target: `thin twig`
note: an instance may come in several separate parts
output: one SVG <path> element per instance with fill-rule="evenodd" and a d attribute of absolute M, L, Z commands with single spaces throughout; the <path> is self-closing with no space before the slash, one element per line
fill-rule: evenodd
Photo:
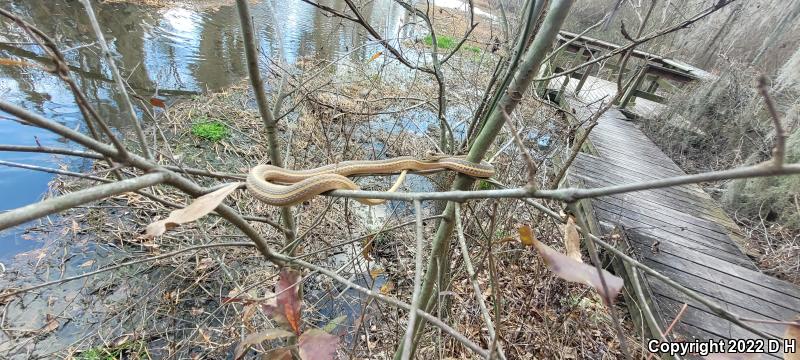
<path fill-rule="evenodd" d="M 483 298 L 483 293 L 477 280 L 475 270 L 469 255 L 469 251 L 467 246 L 462 224 L 460 206 L 459 204 L 455 204 L 455 219 L 457 235 L 462 256 L 470 281 L 472 285 L 474 294 L 485 323 L 486 323 L 488 335 L 493 340 L 489 343 L 494 343 L 497 335 L 495 329 L 492 319 L 485 302 Z M 495 343 L 500 359 L 506 359 L 501 343 Z M 491 247 L 487 251 L 492 252 Z"/>
<path fill-rule="evenodd" d="M 4 293 L 0 293 L 0 299 L 4 299 L 9 297 L 28 292 L 38 289 L 54 285 L 61 284 L 115 270 L 125 267 L 172 257 L 179 254 L 191 251 L 195 251 L 208 248 L 225 247 L 253 247 L 255 243 L 249 242 L 232 242 L 228 243 L 222 243 L 198 245 L 177 250 L 159 255 L 131 261 L 77 275 L 43 283 L 20 289 L 14 290 Z"/>
<path fill-rule="evenodd" d="M 94 12 L 91 4 L 89 0 L 80 0 L 85 8 L 91 25 L 102 51 L 104 59 L 105 58 L 113 76 L 119 95 L 122 99 L 122 107 L 130 122 L 134 127 L 135 131 L 142 153 L 146 159 L 151 159 L 152 157 L 140 123 L 136 116 L 133 106 L 119 70 L 117 67 Z"/>
<path fill-rule="evenodd" d="M 422 218 L 422 213 L 421 202 L 418 200 L 413 202 L 415 213 L 415 231 L 416 245 L 415 264 L 414 287 L 412 295 L 412 300 L 411 309 L 402 348 L 401 356 L 401 360 L 406 360 L 410 359 L 415 323 L 416 323 L 417 311 L 420 307 L 420 291 L 422 280 L 422 269 L 423 263 L 422 258 L 424 246 L 424 230 Z"/>
<path fill-rule="evenodd" d="M 775 129 L 775 145 L 772 156 L 772 160 L 776 168 L 780 168 L 783 166 L 785 159 L 785 146 L 787 134 L 782 124 L 778 113 L 775 106 L 774 102 L 769 94 L 769 86 L 766 76 L 762 75 L 758 78 L 758 89 L 765 102 L 766 107 L 769 113 Z"/>

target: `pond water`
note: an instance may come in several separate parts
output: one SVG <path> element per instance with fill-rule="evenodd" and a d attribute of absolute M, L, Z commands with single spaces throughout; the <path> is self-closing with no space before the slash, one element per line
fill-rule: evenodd
<path fill-rule="evenodd" d="M 143 96 L 156 94 L 169 100 L 174 97 L 222 89 L 243 79 L 246 71 L 237 11 L 232 0 L 177 3 L 160 9 L 127 3 L 93 2 L 95 11 L 120 67 L 130 86 Z M 259 1 L 250 1 L 262 57 L 274 55 L 279 43 L 283 45 L 285 59 L 290 63 L 305 55 L 332 61 L 345 55 L 364 62 L 380 48 L 370 43 L 362 31 L 351 23 L 327 16 L 301 0 Z M 18 14 L 55 38 L 64 52 L 78 84 L 101 114 L 117 128 L 123 128 L 109 70 L 92 45 L 95 39 L 83 7 L 75 0 L 0 0 L 0 7 Z M 0 65 L 0 97 L 73 128 L 83 129 L 83 121 L 71 94 L 59 79 L 41 70 Z M 0 212 L 41 200 L 54 176 L 46 173 L 0 166 Z M 13 145 L 71 147 L 63 139 L 50 133 L 14 122 L 0 113 L 0 142 Z M 31 61 L 45 58 L 44 53 L 23 36 L 17 27 L 4 19 L 0 23 L 0 58 Z M 366 5 L 362 13 L 388 39 L 397 39 L 405 12 L 390 0 L 375 0 Z M 47 154 L 0 152 L 0 160 L 57 168 L 65 163 L 76 169 L 86 168 L 90 163 L 72 158 L 55 157 Z M 42 246 L 23 234 L 21 227 L 0 232 L 0 262 L 18 253 Z M 326 2 L 336 8 L 343 8 L 343 0 Z M 353 44 L 367 44 L 353 49 Z"/>

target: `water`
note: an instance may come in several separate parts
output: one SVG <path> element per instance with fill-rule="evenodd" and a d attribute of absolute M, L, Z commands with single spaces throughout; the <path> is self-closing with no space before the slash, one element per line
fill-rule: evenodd
<path fill-rule="evenodd" d="M 243 79 L 246 71 L 237 11 L 232 1 L 175 4 L 164 8 L 154 8 L 124 3 L 92 3 L 118 64 L 131 87 L 139 94 L 148 97 L 156 93 L 169 101 L 173 97 L 222 89 Z M 351 23 L 327 16 L 301 0 L 282 0 L 272 3 L 262 0 L 250 3 L 263 62 L 266 56 L 276 57 L 282 55 L 290 64 L 305 56 L 326 60 L 334 60 L 344 56 L 364 62 L 380 48 L 369 42 L 361 29 Z M 77 83 L 105 119 L 116 128 L 125 128 L 114 96 L 115 92 L 109 70 L 91 44 L 95 41 L 83 7 L 74 0 L 0 0 L 0 6 L 19 15 L 56 39 L 66 56 Z M 59 79 L 35 68 L 0 66 L 0 97 L 73 128 L 84 130 L 81 116 L 71 94 Z M 0 166 L 0 211 L 12 209 L 40 200 L 48 190 L 48 183 L 54 178 L 50 174 Z M 73 147 L 58 136 L 8 119 L 0 111 L 0 143 L 13 145 Z M 17 27 L 4 19 L 0 23 L 0 58 L 30 61 L 46 58 L 44 53 L 28 42 Z M 405 12 L 389 0 L 376 0 L 363 8 L 363 14 L 387 39 L 396 39 Z M 85 160 L 32 153 L 0 152 L 0 160 L 57 168 L 64 163 L 76 170 L 85 170 L 91 164 Z M 24 234 L 20 227 L 0 232 L 0 262 L 16 254 L 42 246 Z M 325 3 L 336 8 L 344 8 L 342 0 Z M 283 44 L 284 54 L 278 54 L 279 44 Z M 277 14 L 277 23 L 273 23 L 272 13 Z M 357 48 L 352 44 L 367 44 Z"/>

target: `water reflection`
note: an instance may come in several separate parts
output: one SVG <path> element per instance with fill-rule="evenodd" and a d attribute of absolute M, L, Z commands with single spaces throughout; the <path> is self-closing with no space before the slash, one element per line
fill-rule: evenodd
<path fill-rule="evenodd" d="M 182 95 L 220 89 L 240 81 L 246 73 L 237 12 L 233 5 L 206 6 L 187 4 L 158 9 L 123 3 L 108 3 L 95 1 L 93 5 L 118 63 L 131 87 L 141 94 L 150 95 L 157 91 L 162 96 Z M 278 55 L 277 33 L 284 48 L 286 60 L 291 63 L 304 56 L 333 60 L 351 52 L 352 59 L 363 62 L 377 51 L 377 45 L 361 47 L 368 39 L 361 29 L 348 22 L 328 16 L 299 0 L 283 0 L 272 3 L 262 0 L 250 5 L 263 56 Z M 61 46 L 78 84 L 103 116 L 116 127 L 123 127 L 115 99 L 111 74 L 94 47 L 87 46 L 95 41 L 82 6 L 74 0 L 0 0 L 0 6 L 22 16 L 48 34 L 53 35 Z M 0 97 L 73 128 L 83 129 L 79 111 L 66 87 L 54 77 L 37 69 L 5 66 L 0 66 Z M 0 211 L 11 209 L 36 201 L 47 191 L 50 175 L 0 166 L 0 187 L 5 194 L 0 200 Z M 0 117 L 0 137 L 2 143 L 18 145 L 71 146 L 52 134 Z M 44 60 L 45 54 L 21 34 L 19 28 L 4 19 L 0 23 L 0 58 Z M 363 15 L 388 38 L 396 38 L 405 12 L 389 0 L 371 1 L 363 10 Z M 87 163 L 80 160 L 57 158 L 50 155 L 0 152 L 0 159 L 56 168 L 66 161 L 73 168 L 86 167 Z M 9 230 L 0 233 L 0 259 L 36 247 L 34 243 L 21 239 L 19 231 Z M 344 8 L 342 0 L 326 3 L 335 8 Z"/>

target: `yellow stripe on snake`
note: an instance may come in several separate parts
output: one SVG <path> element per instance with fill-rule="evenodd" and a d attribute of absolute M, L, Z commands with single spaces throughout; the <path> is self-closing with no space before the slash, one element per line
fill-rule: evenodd
<path fill-rule="evenodd" d="M 282 207 L 297 204 L 328 191 L 341 189 L 352 190 L 360 190 L 360 186 L 346 177 L 354 175 L 383 175 L 403 173 L 407 171 L 428 172 L 449 170 L 477 178 L 488 178 L 494 175 L 494 167 L 484 161 L 478 164 L 467 161 L 462 157 L 450 156 L 439 156 L 428 159 L 418 159 L 407 155 L 391 159 L 368 161 L 346 161 L 306 170 L 291 170 L 269 165 L 259 165 L 251 169 L 246 180 L 248 190 L 254 197 L 267 204 Z M 382 199 L 364 199 L 360 198 L 356 201 L 369 205 L 376 205 L 387 201 Z M 390 191 L 398 187 L 402 179 L 398 179 L 397 183 Z"/>

